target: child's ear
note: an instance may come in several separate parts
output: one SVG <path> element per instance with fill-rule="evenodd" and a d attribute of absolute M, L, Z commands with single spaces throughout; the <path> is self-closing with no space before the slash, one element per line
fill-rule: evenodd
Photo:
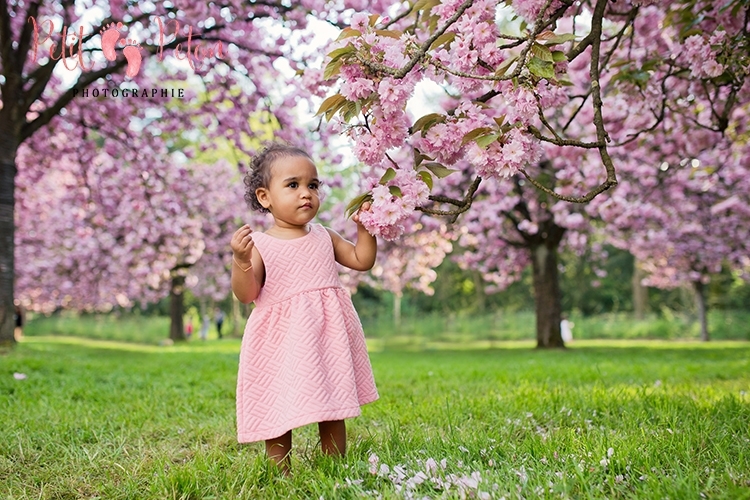
<path fill-rule="evenodd" d="M 261 205 L 262 206 L 267 209 L 270 207 L 270 202 L 267 189 L 263 187 L 258 187 L 255 192 L 256 197 Z"/>

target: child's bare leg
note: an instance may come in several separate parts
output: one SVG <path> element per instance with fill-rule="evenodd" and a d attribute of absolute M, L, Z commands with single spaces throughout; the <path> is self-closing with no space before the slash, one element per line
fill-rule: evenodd
<path fill-rule="evenodd" d="M 343 420 L 329 421 L 319 422 L 319 430 L 321 442 L 321 447 L 324 454 L 336 456 L 344 456 L 346 451 L 346 428 L 344 419 Z"/>
<path fill-rule="evenodd" d="M 291 430 L 281 436 L 271 439 L 265 441 L 267 457 L 275 463 L 286 476 L 290 473 L 290 462 L 292 438 L 292 432 Z"/>

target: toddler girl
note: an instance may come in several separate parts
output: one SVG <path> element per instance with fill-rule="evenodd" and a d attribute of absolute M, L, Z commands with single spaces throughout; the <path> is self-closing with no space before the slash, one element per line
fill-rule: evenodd
<path fill-rule="evenodd" d="M 289 470 L 292 429 L 313 422 L 318 423 L 323 453 L 343 456 L 346 446 L 346 432 L 344 419 L 360 415 L 360 406 L 378 399 L 361 325 L 347 290 L 341 286 L 335 262 L 362 272 L 371 269 L 376 257 L 376 241 L 359 222 L 358 213 L 352 218 L 358 225 L 357 244 L 352 244 L 334 231 L 312 222 L 320 206 L 318 173 L 309 155 L 299 148 L 274 143 L 253 159 L 251 171 L 245 178 L 245 199 L 253 209 L 271 213 L 275 224 L 264 233 L 253 232 L 247 224 L 236 231 L 230 243 L 233 251 L 232 290 L 242 303 L 256 302 L 248 320 L 242 342 L 237 389 L 237 412 L 238 442 L 265 441 L 267 455 L 287 474 Z"/>

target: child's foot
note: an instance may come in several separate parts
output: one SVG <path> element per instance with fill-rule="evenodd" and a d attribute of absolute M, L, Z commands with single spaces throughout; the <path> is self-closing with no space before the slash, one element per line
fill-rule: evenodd
<path fill-rule="evenodd" d="M 128 39 L 124 48 L 123 53 L 128 63 L 126 71 L 126 77 L 133 78 L 138 74 L 141 65 L 142 59 L 140 52 L 140 46 L 136 40 Z"/>
<path fill-rule="evenodd" d="M 103 53 L 106 59 L 113 62 L 116 58 L 116 54 L 115 49 L 117 42 L 120 37 L 119 29 L 124 25 L 120 22 L 115 23 L 111 23 L 104 29 L 100 31 L 102 39 L 101 45 Z"/>

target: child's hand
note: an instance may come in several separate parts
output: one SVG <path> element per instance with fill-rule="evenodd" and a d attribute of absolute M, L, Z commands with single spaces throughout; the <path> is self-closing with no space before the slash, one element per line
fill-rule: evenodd
<path fill-rule="evenodd" d="M 233 251 L 235 259 L 241 264 L 249 267 L 253 261 L 251 260 L 254 243 L 252 236 L 252 229 L 246 224 L 237 230 L 234 234 L 231 241 L 231 247 Z"/>
<path fill-rule="evenodd" d="M 371 203 L 369 202 L 364 202 L 360 207 L 358 211 L 352 216 L 352 220 L 358 224 L 361 224 L 360 219 L 360 213 L 366 211 L 370 211 L 371 207 Z"/>

